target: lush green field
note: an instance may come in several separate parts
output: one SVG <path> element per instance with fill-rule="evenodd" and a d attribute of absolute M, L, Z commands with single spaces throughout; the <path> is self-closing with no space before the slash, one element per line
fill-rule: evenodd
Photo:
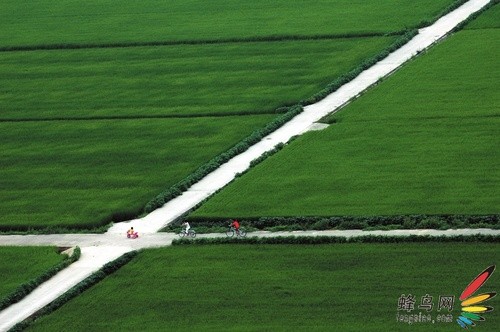
<path fill-rule="evenodd" d="M 279 106 L 293 104 L 314 94 L 336 78 L 354 68 L 364 60 L 378 53 L 397 38 L 381 35 L 401 31 L 433 18 L 456 0 L 427 0 L 416 3 L 406 0 L 346 1 L 295 2 L 283 1 L 200 1 L 136 2 L 88 1 L 83 3 L 71 1 L 54 2 L 45 0 L 30 2 L 3 0 L 0 15 L 0 139 L 0 209 L 0 228 L 9 228 L 60 226 L 80 228 L 98 226 L 112 219 L 132 218 L 155 195 L 181 180 L 204 163 L 273 119 L 273 115 L 258 115 L 253 119 L 233 115 L 272 114 Z M 151 46 L 158 41 L 165 44 L 188 40 L 196 42 L 225 40 L 217 44 Z M 9 46 L 25 46 L 33 51 L 6 51 Z M 74 48 L 93 46 L 98 48 L 56 50 L 65 43 Z M 309 40 L 334 36 L 348 35 L 352 38 Z M 119 43 L 137 47 L 110 47 Z M 55 49 L 37 51 L 37 45 Z M 174 118 L 199 117 L 192 120 Z M 367 34 L 373 37 L 353 38 Z"/>
<path fill-rule="evenodd" d="M 2 278 L 0 285 L 0 300 L 12 292 L 22 284 L 28 282 L 41 275 L 49 269 L 64 259 L 63 255 L 58 254 L 54 247 L 0 247 L 0 260 L 3 264 L 0 264 L 0 274 Z"/>
<path fill-rule="evenodd" d="M 322 89 L 335 78 L 355 68 L 360 62 L 377 54 L 394 42 L 396 37 L 361 38 L 314 41 L 297 41 L 262 43 L 242 43 L 207 45 L 184 45 L 157 47 L 115 48 L 53 51 L 19 52 L 0 52 L 0 120 L 10 119 L 113 117 L 178 116 L 240 114 L 272 112 L 279 106 L 292 105 L 312 95 Z"/>
<path fill-rule="evenodd" d="M 459 295 L 472 279 L 499 258 L 499 244 L 461 243 L 406 243 L 402 244 L 276 245 L 240 245 L 186 246 L 149 250 L 142 252 L 131 262 L 100 283 L 66 304 L 52 314 L 42 318 L 28 330 L 37 331 L 69 330 L 74 331 L 158 331 L 163 330 L 186 331 L 200 330 L 283 331 L 288 330 L 389 331 L 457 331 L 456 318 L 460 311 Z M 456 296 L 451 314 L 455 317 L 452 323 L 422 323 L 410 325 L 396 321 L 396 314 L 409 314 L 405 311 L 398 311 L 398 301 L 402 294 L 416 295 L 415 313 L 427 311 L 417 309 L 422 297 L 427 294 L 433 297 L 434 306 L 430 313 L 434 319 L 440 314 L 450 313 L 447 309 L 437 310 L 439 296 Z M 484 315 L 487 320 L 478 324 L 481 331 L 494 331 L 500 323 L 500 317 L 496 311 Z M 497 291 L 500 287 L 500 279 L 496 271 L 480 291 Z M 500 301 L 495 297 L 488 303 L 496 309 Z"/>
<path fill-rule="evenodd" d="M 137 1 L 92 0 L 83 2 L 68 0 L 56 1 L 2 0 L 0 15 L 0 46 L 38 45 L 55 44 L 102 44 L 118 42 L 135 42 L 237 39 L 289 35 L 297 35 L 304 36 L 392 32 L 416 26 L 423 20 L 431 20 L 455 0 L 421 0 L 417 2 L 410 0 L 374 0 L 370 1 L 334 0 L 319 1 L 295 0 L 255 0 L 251 1 L 233 0 L 189 0 L 155 1 L 151 0 Z"/>
<path fill-rule="evenodd" d="M 350 70 L 364 59 L 374 55 L 393 41 L 395 36 L 346 40 L 289 42 L 263 43 L 172 47 L 49 51 L 0 53 L 4 66 L 0 66 L 0 99 L 2 124 L 0 145 L 4 157 L 0 161 L 1 207 L 0 226 L 35 227 L 60 226 L 82 228 L 97 226 L 116 218 L 132 218 L 155 195 L 181 180 L 203 164 L 273 119 L 275 115 L 229 116 L 224 115 L 251 113 L 272 113 L 280 105 L 293 103 L 318 91 L 335 77 Z M 192 116 L 214 114 L 220 117 L 156 119 L 146 119 L 153 116 Z M 69 119 L 68 118 L 95 119 L 87 121 L 43 121 L 15 122 L 21 120 Z M 113 122 L 102 118 L 127 117 L 132 119 Z M 168 59 L 168 64 L 161 66 L 162 59 Z"/>
<path fill-rule="evenodd" d="M 227 187 L 192 215 L 198 216 L 227 217 L 330 215 L 453 214 L 482 214 L 499 213 L 500 181 L 500 156 L 498 148 L 500 144 L 500 95 L 497 90 L 500 79 L 498 60 L 500 30 L 484 29 L 460 32 L 418 59 L 329 119 L 336 123 L 326 130 L 305 135 Z"/>
<path fill-rule="evenodd" d="M 5 229 L 9 227 L 44 227 L 48 226 L 87 227 L 97 226 L 108 221 L 113 214 L 126 213 L 131 214 L 140 212 L 145 203 L 161 191 L 179 181 L 216 155 L 228 149 L 256 129 L 273 119 L 272 115 L 211 118 L 121 120 L 115 121 L 42 121 L 15 123 L 0 123 L 0 144 L 1 148 L 0 169 L 0 225 Z"/>
<path fill-rule="evenodd" d="M 500 28 L 500 6 L 497 0 L 497 4 L 493 7 L 489 9 L 484 13 L 481 14 L 479 18 L 476 19 L 467 25 L 466 29 L 483 29 L 496 28 Z"/>

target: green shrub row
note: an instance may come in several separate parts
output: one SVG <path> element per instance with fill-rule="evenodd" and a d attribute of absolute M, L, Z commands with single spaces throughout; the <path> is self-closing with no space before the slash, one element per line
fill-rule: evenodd
<path fill-rule="evenodd" d="M 204 238 L 192 240 L 188 239 L 174 239 L 171 245 L 207 245 L 230 244 L 296 244 L 303 245 L 312 244 L 359 243 L 396 243 L 419 242 L 465 242 L 500 243 L 500 236 L 486 235 L 476 235 L 440 236 L 419 235 L 401 236 L 385 236 L 365 235 L 367 236 L 351 237 L 327 236 L 288 236 L 266 237 L 227 238 Z"/>
<path fill-rule="evenodd" d="M 48 280 L 59 272 L 67 267 L 71 264 L 79 259 L 81 254 L 80 248 L 76 247 L 74 250 L 73 255 L 67 257 L 62 261 L 45 272 L 41 275 L 21 285 L 15 290 L 10 294 L 0 300 L 0 310 L 2 310 L 13 304 L 18 302 L 30 293 L 36 288 L 43 283 Z"/>
<path fill-rule="evenodd" d="M 364 61 L 359 65 L 355 68 L 347 73 L 339 77 L 322 90 L 309 98 L 301 101 L 299 104 L 302 106 L 313 104 L 323 99 L 328 95 L 336 91 L 342 86 L 355 78 L 361 73 L 365 70 L 369 68 L 379 61 L 387 57 L 391 53 L 400 48 L 418 34 L 418 30 L 412 30 L 408 31 L 399 38 L 392 44 L 387 48 L 371 58 Z"/>
<path fill-rule="evenodd" d="M 191 186 L 216 169 L 229 160 L 245 151 L 253 145 L 260 141 L 264 137 L 273 132 L 301 112 L 302 112 L 302 108 L 298 106 L 289 107 L 287 112 L 278 116 L 278 117 L 263 128 L 255 131 L 249 136 L 235 145 L 227 151 L 217 156 L 199 168 L 193 173 L 186 178 L 175 185 L 156 196 L 154 199 L 147 203 L 143 212 L 148 213 L 162 206 L 168 201 L 180 195 Z"/>
<path fill-rule="evenodd" d="M 466 20 L 463 21 L 455 27 L 452 31 L 452 32 L 456 32 L 461 30 L 467 26 L 470 22 L 474 20 L 478 17 L 485 11 L 491 8 L 497 4 L 500 3 L 500 0 L 491 0 L 489 3 L 478 11 L 469 16 Z"/>
<path fill-rule="evenodd" d="M 160 231 L 165 232 L 172 232 L 179 233 L 183 228 L 182 223 L 184 222 L 191 212 L 195 210 L 204 204 L 211 197 L 208 197 L 180 216 Z M 278 143 L 273 149 L 266 152 L 260 156 L 250 162 L 250 165 L 248 169 L 241 173 L 236 174 L 236 177 L 240 177 L 265 159 L 281 150 L 286 144 Z M 197 225 L 196 231 L 200 234 L 205 233 L 216 233 L 223 232 L 226 230 L 230 220 L 226 218 L 227 222 L 223 225 L 221 224 L 217 226 L 206 224 L 203 226 Z M 246 230 L 253 231 L 258 230 L 251 227 Z M 223 189 L 217 190 L 214 194 Z"/>
<path fill-rule="evenodd" d="M 256 166 L 264 160 L 273 155 L 282 149 L 282 148 L 286 145 L 282 143 L 278 143 L 272 150 L 267 151 L 257 158 L 251 161 L 250 164 L 249 169 Z"/>
<path fill-rule="evenodd" d="M 26 51 L 47 50 L 72 49 L 112 48 L 122 48 L 137 47 L 187 45 L 221 44 L 234 43 L 265 42 L 295 41 L 306 40 L 318 40 L 337 39 L 354 38 L 375 37 L 397 35 L 405 34 L 406 30 L 401 30 L 388 33 L 378 32 L 360 32 L 336 34 L 299 35 L 285 35 L 261 36 L 242 38 L 209 39 L 201 40 L 175 40 L 140 42 L 142 41 L 132 42 L 93 43 L 61 43 L 33 45 L 4 46 L 0 47 L 0 52 Z"/>
<path fill-rule="evenodd" d="M 427 20 L 422 20 L 417 26 L 418 28 L 422 28 L 431 25 L 435 22 L 440 18 L 445 15 L 456 9 L 464 4 L 470 0 L 457 0 L 451 4 L 431 19 Z"/>
<path fill-rule="evenodd" d="M 9 332 L 15 332 L 24 330 L 38 318 L 43 315 L 47 315 L 56 310 L 70 300 L 82 293 L 102 280 L 107 276 L 113 273 L 133 259 L 137 255 L 137 251 L 132 251 L 125 254 L 113 261 L 106 264 L 100 269 L 73 287 L 54 301 L 47 305 L 25 320 L 15 325 Z"/>
<path fill-rule="evenodd" d="M 500 214 L 493 214 L 491 215 L 406 215 L 384 216 L 343 216 L 321 217 L 270 217 L 248 218 L 237 218 L 243 226 L 260 230 L 282 231 L 283 230 L 317 230 L 340 229 L 415 229 L 421 228 L 426 229 L 473 228 L 487 228 L 500 229 Z M 215 218 L 197 217 L 187 216 L 186 220 L 195 228 L 203 227 L 207 228 L 222 227 L 227 227 L 228 223 L 228 218 Z M 184 220 L 176 220 L 171 226 L 172 228 L 181 224 Z"/>
<path fill-rule="evenodd" d="M 144 209 L 144 213 L 149 213 L 165 204 L 168 201 L 178 196 L 192 185 L 233 157 L 245 151 L 252 145 L 256 143 L 266 136 L 274 131 L 290 120 L 298 114 L 302 112 L 303 106 L 317 102 L 336 90 L 341 86 L 352 80 L 362 72 L 377 62 L 386 57 L 392 52 L 405 44 L 415 36 L 418 32 L 414 30 L 406 33 L 399 38 L 390 46 L 372 58 L 363 62 L 357 67 L 346 74 L 341 76 L 318 93 L 307 99 L 299 102 L 297 105 L 287 107 L 288 111 L 269 124 L 263 129 L 257 131 L 228 151 L 216 157 L 206 164 L 201 167 L 187 178 L 170 188 L 160 194 L 151 201 L 147 203 Z"/>

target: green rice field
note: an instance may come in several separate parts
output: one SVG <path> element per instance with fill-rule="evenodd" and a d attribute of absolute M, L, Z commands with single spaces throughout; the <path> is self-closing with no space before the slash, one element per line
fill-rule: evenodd
<path fill-rule="evenodd" d="M 165 188 L 184 178 L 214 156 L 225 151 L 252 132 L 272 119 L 271 115 L 209 118 L 108 120 L 94 121 L 58 121 L 8 122 L 0 123 L 0 144 L 2 148 L 0 187 L 0 224 L 5 229 L 56 227 L 90 228 L 108 223 L 116 216 L 123 215 L 132 217 L 140 212 L 144 204 Z"/>
<path fill-rule="evenodd" d="M 474 20 L 467 25 L 466 29 L 492 29 L 496 28 L 496 29 L 500 28 L 500 7 L 497 0 L 495 6 L 489 9 L 484 13 L 480 15 L 480 17 Z"/>
<path fill-rule="evenodd" d="M 65 256 L 58 254 L 54 247 L 0 247 L 0 260 L 3 264 L 0 264 L 0 274 L 2 278 L 0 285 L 0 301 L 13 292 L 22 284 L 30 281 L 38 277 L 63 260 Z"/>
<path fill-rule="evenodd" d="M 417 3 L 407 0 L 348 1 L 344 0 L 311 2 L 299 1 L 200 1 L 102 1 L 18 1 L 4 0 L 0 13 L 0 172 L 0 227 L 2 231 L 53 228 L 93 229 L 115 220 L 134 218 L 141 213 L 145 204 L 159 193 L 182 180 L 202 165 L 274 119 L 279 107 L 294 104 L 318 92 L 328 84 L 393 43 L 402 32 L 434 19 L 449 6 L 460 1 L 444 0 L 424 0 Z"/>
<path fill-rule="evenodd" d="M 500 77 L 497 58 L 500 29 L 480 29 L 459 32 L 432 49 L 339 112 L 325 120 L 333 125 L 324 131 L 306 134 L 295 141 L 216 195 L 191 215 L 201 217 L 310 216 L 355 215 L 444 214 L 499 214 L 500 180 L 500 156 L 498 148 L 500 144 L 500 95 L 497 88 Z"/>
<path fill-rule="evenodd" d="M 59 330 L 82 331 L 158 331 L 162 330 L 183 331 L 263 331 L 315 330 L 321 331 L 457 331 L 460 327 L 454 322 L 460 312 L 459 295 L 472 279 L 498 259 L 499 244 L 460 243 L 406 243 L 400 244 L 275 245 L 218 245 L 180 246 L 142 251 L 128 264 L 50 315 L 40 318 L 28 331 L 52 331 Z M 409 324 L 397 321 L 397 315 L 417 314 L 421 311 L 430 314 L 436 323 Z M 478 323 L 477 330 L 494 332 L 500 322 L 500 317 L 495 311 L 483 315 L 487 320 Z M 402 294 L 413 294 L 416 299 L 415 309 L 410 312 L 398 310 L 398 302 Z M 480 290 L 485 292 L 499 290 L 500 277 L 495 273 Z M 429 312 L 417 308 L 425 294 L 433 297 L 433 306 Z M 438 310 L 439 296 L 454 296 L 453 305 Z M 437 322 L 437 315 L 451 315 L 455 318 L 449 323 Z M 497 297 L 487 303 L 495 308 L 500 304 Z"/>
<path fill-rule="evenodd" d="M 313 37 L 319 35 L 346 35 L 371 33 L 382 34 L 399 31 L 417 26 L 420 22 L 433 19 L 456 0 L 421 0 L 417 2 L 409 0 L 374 0 L 370 1 L 334 0 L 319 1 L 293 0 L 254 0 L 250 2 L 238 0 L 190 0 L 152 1 L 154 0 L 134 1 L 92 0 L 83 2 L 66 0 L 56 2 L 48 0 L 31 1 L 25 0 L 3 0 L 0 15 L 0 47 L 74 44 L 97 44 L 145 42 L 220 40 L 258 38 L 278 36 L 296 36 Z"/>
<path fill-rule="evenodd" d="M 3 108 L 0 117 L 2 157 L 0 162 L 1 208 L 0 224 L 3 229 L 21 229 L 54 227 L 93 228 L 117 219 L 132 218 L 141 212 L 144 205 L 158 193 L 180 181 L 212 158 L 228 149 L 276 117 L 274 108 L 287 103 L 292 104 L 324 87 L 330 79 L 352 69 L 363 59 L 374 55 L 393 41 L 394 36 L 327 42 L 331 46 L 323 48 L 318 41 L 277 43 L 275 50 L 268 44 L 248 44 L 195 46 L 149 48 L 149 58 L 142 48 L 50 51 L 0 53 L 7 64 L 2 70 L 0 104 Z M 304 61 L 302 56 L 324 55 L 317 61 Z M 165 56 L 170 64 L 158 70 L 159 64 Z"/>
<path fill-rule="evenodd" d="M 263 43 L 245 43 L 124 48 L 111 48 L 76 50 L 17 52 L 0 52 L 0 120 L 50 119 L 120 117 L 183 116 L 247 114 L 272 113 L 280 106 L 295 104 L 321 90 L 335 78 L 353 69 L 362 61 L 375 55 L 395 41 L 395 36 L 312 41 L 294 41 Z"/>

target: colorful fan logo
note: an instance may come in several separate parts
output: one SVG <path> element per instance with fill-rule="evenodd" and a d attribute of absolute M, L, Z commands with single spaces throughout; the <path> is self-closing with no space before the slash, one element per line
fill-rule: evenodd
<path fill-rule="evenodd" d="M 485 313 L 492 311 L 494 307 L 482 305 L 482 303 L 496 296 L 496 292 L 490 292 L 477 295 L 478 296 L 471 297 L 489 278 L 495 270 L 495 265 L 489 267 L 477 276 L 464 290 L 459 298 L 461 300 L 462 312 L 460 316 L 458 317 L 457 322 L 462 328 L 467 329 L 476 325 L 474 321 L 483 321 L 486 319 L 479 315 Z"/>

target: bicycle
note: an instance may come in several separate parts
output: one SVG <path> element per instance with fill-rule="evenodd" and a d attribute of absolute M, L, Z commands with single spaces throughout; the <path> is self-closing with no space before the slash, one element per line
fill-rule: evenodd
<path fill-rule="evenodd" d="M 246 231 L 240 227 L 238 230 L 236 229 L 232 226 L 230 226 L 226 232 L 226 234 L 228 237 L 232 237 L 236 234 L 237 237 L 245 237 L 246 235 Z"/>
<path fill-rule="evenodd" d="M 184 228 L 178 235 L 182 238 L 183 237 L 187 237 L 185 236 L 194 238 L 196 237 L 196 233 L 195 231 L 191 229 L 187 232 L 186 231 Z"/>

